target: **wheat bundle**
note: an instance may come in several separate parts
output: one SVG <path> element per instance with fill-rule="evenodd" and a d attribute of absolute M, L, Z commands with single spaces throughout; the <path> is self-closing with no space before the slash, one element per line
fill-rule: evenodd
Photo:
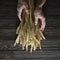
<path fill-rule="evenodd" d="M 23 11 L 23 15 L 24 19 L 22 20 L 21 21 L 21 22 L 18 27 L 16 33 L 17 34 L 18 34 L 17 38 L 14 44 L 15 47 L 17 45 L 15 44 L 20 44 L 21 45 L 23 50 L 26 49 L 26 51 L 30 50 L 31 53 L 34 49 L 34 51 L 38 48 L 42 49 L 41 48 L 41 40 L 45 39 L 44 34 L 43 36 L 41 29 L 40 31 L 40 27 L 38 23 L 35 27 L 33 16 L 34 8 L 34 0 L 29 0 L 29 5 L 28 3 L 29 7 L 30 13 L 31 14 L 27 15 L 24 9 Z M 30 48 L 29 49 L 29 47 L 30 47 Z"/>

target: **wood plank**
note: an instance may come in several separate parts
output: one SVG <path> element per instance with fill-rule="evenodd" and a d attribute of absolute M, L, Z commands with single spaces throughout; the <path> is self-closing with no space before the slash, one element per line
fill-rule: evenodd
<path fill-rule="evenodd" d="M 9 58 L 23 58 L 32 59 L 36 59 L 40 58 L 38 59 L 42 58 L 46 57 L 46 58 L 50 57 L 51 58 L 56 57 L 54 58 L 60 57 L 60 51 L 47 51 L 39 52 L 41 51 L 36 51 L 32 53 L 31 53 L 24 51 L 0 51 L 0 58 L 4 58 L 2 59 L 6 58 L 4 59 Z"/>
<path fill-rule="evenodd" d="M 60 40 L 54 40 L 56 41 L 52 40 L 44 40 L 41 42 L 42 46 L 42 51 L 60 51 L 60 47 L 59 49 L 60 45 Z M 20 45 L 17 45 L 15 48 L 13 45 L 15 41 L 16 40 L 0 40 L 0 51 L 11 51 L 9 50 L 14 51 L 22 51 L 22 49 Z M 37 51 L 40 51 L 38 48 Z"/>

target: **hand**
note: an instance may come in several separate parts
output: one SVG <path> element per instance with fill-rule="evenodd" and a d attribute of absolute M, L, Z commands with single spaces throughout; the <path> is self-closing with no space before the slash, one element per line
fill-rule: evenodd
<path fill-rule="evenodd" d="M 18 13 L 18 17 L 21 22 L 22 19 L 21 17 L 23 9 L 25 9 L 26 13 L 29 14 L 28 10 L 26 5 L 22 5 L 18 10 L 17 8 Z"/>
<path fill-rule="evenodd" d="M 38 10 L 34 12 L 35 21 L 35 25 L 39 24 L 38 23 L 38 20 L 41 20 L 41 28 L 39 28 L 43 31 L 44 31 L 46 23 L 45 21 L 45 17 L 43 15 L 42 13 L 41 15 L 42 11 L 38 11 Z"/>

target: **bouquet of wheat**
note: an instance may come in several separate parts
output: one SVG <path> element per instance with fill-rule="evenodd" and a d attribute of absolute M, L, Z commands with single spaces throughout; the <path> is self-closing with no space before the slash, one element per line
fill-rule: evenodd
<path fill-rule="evenodd" d="M 34 22 L 33 14 L 34 10 L 34 0 L 29 0 L 28 6 L 29 6 L 30 13 L 31 14 L 27 15 L 24 9 L 23 12 L 23 17 L 24 17 L 22 21 L 21 19 L 21 22 L 18 27 L 16 33 L 17 34 L 18 34 L 17 38 L 14 44 L 15 47 L 18 43 L 19 44 L 21 45 L 23 50 L 26 49 L 26 51 L 30 50 L 31 53 L 34 49 L 34 51 L 38 48 L 42 49 L 41 48 L 41 40 L 45 39 L 44 34 L 43 36 L 41 29 L 40 31 L 40 27 L 39 24 L 35 25 Z M 30 48 L 29 49 L 29 47 L 30 47 Z"/>

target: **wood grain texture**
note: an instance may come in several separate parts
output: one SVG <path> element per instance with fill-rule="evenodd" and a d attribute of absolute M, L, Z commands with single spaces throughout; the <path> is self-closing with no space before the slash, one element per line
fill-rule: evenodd
<path fill-rule="evenodd" d="M 43 9 L 46 16 L 46 27 L 44 32 L 43 32 L 46 38 L 46 40 L 43 40 L 42 43 L 42 51 L 38 49 L 36 49 L 38 50 L 32 53 L 26 52 L 25 50 L 23 51 L 19 45 L 15 47 L 13 47 L 13 44 L 17 36 L 15 32 L 16 32 L 16 29 L 19 24 L 19 21 L 17 15 L 17 9 L 16 11 L 17 5 L 17 0 L 0 0 L 0 60 L 60 60 L 60 0 L 47 0 L 47 1 Z"/>

